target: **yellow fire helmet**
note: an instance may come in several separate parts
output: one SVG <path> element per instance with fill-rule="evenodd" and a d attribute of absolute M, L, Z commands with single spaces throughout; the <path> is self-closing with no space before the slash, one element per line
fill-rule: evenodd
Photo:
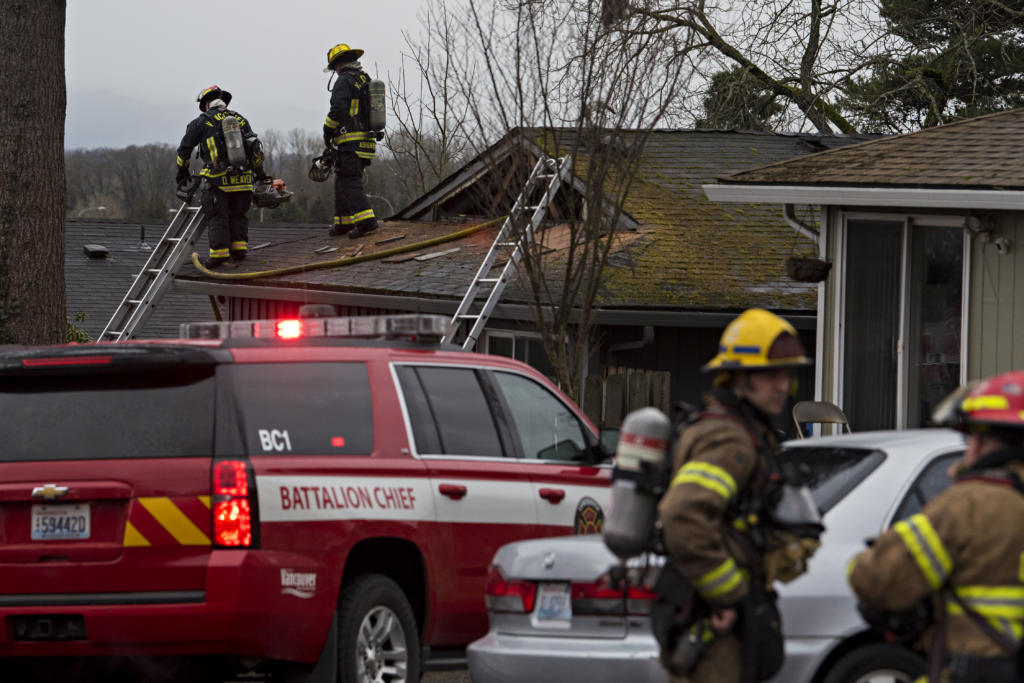
<path fill-rule="evenodd" d="M 718 354 L 701 369 L 705 372 L 732 370 L 747 370 L 800 367 L 809 365 L 813 362 L 808 358 L 795 330 L 791 324 L 782 318 L 766 310 L 760 309 L 748 309 L 729 323 L 721 337 Z"/>
<path fill-rule="evenodd" d="M 364 54 L 364 50 L 351 48 L 348 44 L 340 43 L 329 49 L 327 53 L 327 65 L 324 70 L 325 74 L 333 71 L 336 64 L 339 60 L 350 61 L 358 60 Z"/>

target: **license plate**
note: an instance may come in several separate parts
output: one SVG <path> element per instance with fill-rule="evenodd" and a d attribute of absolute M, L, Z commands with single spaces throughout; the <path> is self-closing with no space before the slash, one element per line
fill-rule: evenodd
<path fill-rule="evenodd" d="M 31 514 L 31 539 L 43 541 L 52 540 L 73 540 L 88 539 L 90 535 L 90 506 L 87 502 L 82 504 L 32 505 Z"/>
<path fill-rule="evenodd" d="M 570 587 L 568 583 L 539 583 L 538 591 L 537 620 L 571 620 L 572 614 Z"/>

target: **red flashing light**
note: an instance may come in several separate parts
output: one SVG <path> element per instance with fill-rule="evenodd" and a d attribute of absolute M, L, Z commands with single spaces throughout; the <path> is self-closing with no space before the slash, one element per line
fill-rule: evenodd
<path fill-rule="evenodd" d="M 485 598 L 488 609 L 497 612 L 507 612 L 530 613 L 534 607 L 537 587 L 534 582 L 526 581 L 507 581 L 496 566 L 492 564 L 488 570 Z"/>
<path fill-rule="evenodd" d="M 218 496 L 247 497 L 249 493 L 247 466 L 246 462 L 241 460 L 224 460 L 216 463 L 213 472 L 213 495 Z"/>
<path fill-rule="evenodd" d="M 345 445 L 345 441 L 344 437 L 331 437 L 331 446 L 337 448 L 343 448 Z"/>
<path fill-rule="evenodd" d="M 23 366 L 28 367 L 78 366 L 89 365 L 107 365 L 111 364 L 112 356 L 90 356 L 88 357 L 62 357 L 40 358 L 26 358 L 22 360 Z"/>
<path fill-rule="evenodd" d="M 250 504 L 248 500 L 243 499 L 217 502 L 214 506 L 214 543 L 221 546 L 238 547 L 248 547 L 252 545 L 253 536 L 252 529 L 252 517 Z"/>
<path fill-rule="evenodd" d="M 297 339 L 302 337 L 304 333 L 302 320 L 296 319 L 287 319 L 276 322 L 276 335 L 279 339 L 288 340 Z"/>

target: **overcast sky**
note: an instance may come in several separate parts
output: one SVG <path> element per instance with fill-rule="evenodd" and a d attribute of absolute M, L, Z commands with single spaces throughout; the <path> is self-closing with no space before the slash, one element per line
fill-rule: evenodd
<path fill-rule="evenodd" d="M 225 2 L 189 0 L 68 0 L 66 31 L 66 79 L 68 93 L 65 148 L 121 147 L 154 142 L 178 144 L 188 122 L 198 114 L 196 96 L 202 88 L 215 83 L 233 94 L 231 106 L 249 119 L 255 131 L 301 129 L 319 132 L 328 109 L 327 74 L 323 73 L 328 48 L 342 42 L 366 51 L 360 61 L 369 74 L 387 82 L 387 73 L 400 70 L 405 43 L 401 32 L 419 33 L 418 12 L 424 0 L 377 0 L 365 3 L 346 0 L 304 0 Z"/>

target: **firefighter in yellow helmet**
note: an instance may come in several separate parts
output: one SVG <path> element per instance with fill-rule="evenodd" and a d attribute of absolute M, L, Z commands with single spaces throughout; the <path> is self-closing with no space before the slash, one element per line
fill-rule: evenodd
<path fill-rule="evenodd" d="M 920 645 L 928 652 L 929 680 L 956 683 L 978 682 L 999 683 L 1024 680 L 1024 671 L 1018 671 L 1017 655 L 1024 630 L 1024 404 L 1024 371 L 1011 371 L 988 379 L 971 388 L 947 423 L 964 433 L 966 451 L 956 467 L 950 470 L 954 483 L 916 514 L 899 521 L 850 562 L 849 583 L 860 600 L 862 615 L 876 628 Z"/>
<path fill-rule="evenodd" d="M 716 374 L 715 388 L 681 431 L 673 455 L 674 478 L 659 505 L 665 548 L 670 560 L 663 578 L 662 595 L 682 592 L 693 597 L 690 608 L 679 610 L 670 629 L 655 632 L 662 647 L 661 660 L 675 681 L 699 683 L 734 683 L 767 679 L 781 667 L 783 657 L 780 621 L 772 586 L 775 580 L 789 581 L 806 570 L 806 561 L 816 548 L 821 528 L 816 508 L 811 502 L 800 534 L 783 526 L 772 510 L 787 485 L 774 459 L 780 441 L 770 421 L 786 407 L 793 369 L 811 364 L 792 324 L 768 311 L 751 308 L 733 320 L 722 334 L 718 353 L 702 370 Z M 667 584 L 674 573 L 676 587 Z"/>
<path fill-rule="evenodd" d="M 377 229 L 378 223 L 365 191 L 363 180 L 364 171 L 375 157 L 376 142 L 382 135 L 371 130 L 369 126 L 368 86 L 370 79 L 357 60 L 365 52 L 341 42 L 328 50 L 326 72 L 332 72 L 338 76 L 331 92 L 330 109 L 323 126 L 324 141 L 329 151 L 333 152 L 335 177 L 335 215 L 329 235 L 334 236 L 347 234 L 351 238 L 357 238 Z"/>

